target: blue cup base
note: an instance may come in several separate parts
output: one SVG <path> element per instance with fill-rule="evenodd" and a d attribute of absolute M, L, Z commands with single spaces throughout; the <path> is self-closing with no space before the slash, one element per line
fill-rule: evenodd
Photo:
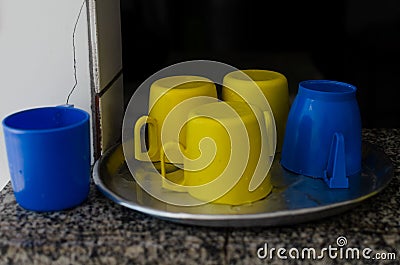
<path fill-rule="evenodd" d="M 14 194 L 17 204 L 21 207 L 26 210 L 38 212 L 53 212 L 69 210 L 77 207 L 83 204 L 88 198 L 89 194 L 89 190 L 85 193 L 80 193 L 81 197 L 71 199 L 71 198 L 64 199 L 56 198 L 48 198 L 47 201 L 49 202 L 40 202 L 40 198 L 33 198 L 31 194 L 29 198 L 21 198 L 20 194 L 14 192 Z"/>

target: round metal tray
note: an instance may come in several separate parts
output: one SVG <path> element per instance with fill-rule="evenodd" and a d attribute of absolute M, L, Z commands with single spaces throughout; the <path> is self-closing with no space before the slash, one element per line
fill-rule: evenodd
<path fill-rule="evenodd" d="M 99 190 L 107 197 L 117 203 L 128 208 L 162 219 L 178 223 L 204 226 L 225 227 L 265 226 L 288 225 L 310 221 L 342 213 L 381 191 L 387 186 L 394 174 L 390 159 L 374 145 L 364 142 L 362 154 L 362 170 L 360 174 L 349 177 L 349 189 L 330 189 L 323 180 L 299 175 L 289 172 L 282 168 L 279 162 L 279 155 L 276 155 L 271 170 L 273 189 L 271 193 L 264 199 L 250 204 L 235 206 L 208 203 L 200 206 L 176 206 L 158 200 L 147 193 L 135 182 L 125 162 L 122 145 L 117 145 L 107 151 L 94 165 L 93 174 L 94 181 Z M 170 196 L 176 196 L 184 201 L 189 194 L 164 190 Z"/>

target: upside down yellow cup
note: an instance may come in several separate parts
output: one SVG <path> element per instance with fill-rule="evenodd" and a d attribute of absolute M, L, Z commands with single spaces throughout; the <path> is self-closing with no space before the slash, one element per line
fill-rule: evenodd
<path fill-rule="evenodd" d="M 242 102 L 215 102 L 202 105 L 193 109 L 189 114 L 186 126 L 186 137 L 185 146 L 181 146 L 184 158 L 184 178 L 180 184 L 185 186 L 187 192 L 192 196 L 202 201 L 222 204 L 239 205 L 253 202 L 264 198 L 271 192 L 272 188 L 269 170 L 273 160 L 275 145 L 273 129 L 272 114 L 267 111 L 263 112 L 256 107 Z M 166 152 L 170 148 L 175 148 L 176 143 L 168 143 L 163 147 Z M 162 169 L 165 164 L 163 160 L 164 154 L 161 154 Z"/>
<path fill-rule="evenodd" d="M 280 152 L 282 148 L 286 122 L 288 116 L 290 105 L 287 79 L 283 74 L 274 71 L 259 69 L 245 69 L 231 72 L 224 76 L 222 91 L 222 100 L 227 101 L 246 101 L 251 104 L 253 104 L 264 110 L 266 106 L 262 100 L 257 96 L 255 94 L 255 90 L 261 89 L 262 93 L 268 101 L 268 102 L 273 113 L 276 125 L 277 135 L 277 144 L 276 151 Z"/>
<path fill-rule="evenodd" d="M 190 109 L 198 105 L 202 104 L 204 100 L 191 101 L 191 104 L 180 104 L 189 99 L 196 98 L 211 98 L 217 100 L 217 92 L 215 84 L 209 79 L 201 76 L 183 75 L 164 77 L 157 80 L 151 84 L 149 98 L 149 114 L 141 117 L 136 121 L 134 129 L 135 158 L 142 161 L 148 161 L 157 162 L 160 158 L 160 151 L 162 148 L 162 132 L 165 139 L 171 139 L 178 135 L 175 131 L 176 127 L 185 120 Z M 172 112 L 174 117 L 170 117 L 169 121 L 168 128 L 163 128 L 165 119 Z M 179 137 L 179 142 L 183 142 L 185 138 L 185 133 L 186 129 L 183 127 Z M 147 142 L 141 131 L 146 124 L 150 126 L 147 127 Z M 179 111 L 173 111 L 174 107 L 180 105 Z M 182 161 L 174 160 L 169 162 L 182 163 Z M 143 148 L 144 145 L 148 148 Z"/>

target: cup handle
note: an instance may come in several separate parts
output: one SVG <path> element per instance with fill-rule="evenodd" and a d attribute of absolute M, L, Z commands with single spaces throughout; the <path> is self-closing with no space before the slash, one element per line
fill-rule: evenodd
<path fill-rule="evenodd" d="M 271 157 L 272 156 L 274 155 L 275 151 L 273 143 L 276 138 L 276 133 L 274 130 L 272 113 L 269 111 L 263 111 L 266 128 L 267 138 L 268 145 L 267 146 L 267 155 Z"/>
<path fill-rule="evenodd" d="M 166 164 L 165 160 L 166 160 L 165 150 L 168 150 L 169 148 L 176 147 L 177 143 L 175 142 L 168 142 L 161 148 L 160 153 L 160 160 L 162 180 L 162 187 L 176 192 L 187 192 L 186 187 L 184 187 L 185 180 L 184 178 L 184 174 L 175 176 L 174 175 L 173 179 L 168 178 L 166 174 Z M 181 149 L 182 145 L 180 143 L 178 144 Z M 182 150 L 184 150 L 183 147 Z"/>
<path fill-rule="evenodd" d="M 157 122 L 154 118 L 145 115 L 141 117 L 136 121 L 134 129 L 135 158 L 142 161 L 149 161 L 149 157 L 151 157 L 155 155 L 157 151 L 158 145 L 158 139 L 156 136 L 153 141 L 155 142 L 151 144 L 150 143 L 148 152 L 143 150 L 142 146 L 145 146 L 145 142 L 143 138 L 141 136 L 141 130 L 144 125 L 149 124 L 149 129 L 151 129 L 155 131 L 157 131 Z"/>
<path fill-rule="evenodd" d="M 344 137 L 342 133 L 336 132 L 333 136 L 331 145 L 328 159 L 327 168 L 324 172 L 324 179 L 330 188 L 349 188 L 349 182 L 346 173 L 345 148 Z"/>
<path fill-rule="evenodd" d="M 171 148 L 175 148 L 177 144 L 179 146 L 180 150 L 185 150 L 182 145 L 181 143 L 173 142 L 168 142 L 161 147 L 163 148 L 160 148 L 160 159 L 161 171 L 161 175 L 164 177 L 166 177 L 166 157 L 165 153 L 168 153 L 164 150 L 167 150 Z"/>
<path fill-rule="evenodd" d="M 272 160 L 274 155 L 275 150 L 273 144 L 276 138 L 273 123 L 272 117 L 272 113 L 269 111 L 263 111 L 264 120 L 265 124 L 265 129 L 266 139 L 267 145 L 265 149 L 266 155 L 272 164 Z M 256 171 L 255 173 L 249 184 L 249 191 L 253 191 L 257 189 L 265 179 L 265 176 L 261 174 L 256 174 Z M 259 128 L 261 129 L 261 137 L 263 134 L 263 128 Z M 261 168 L 257 167 L 257 171 Z M 264 158 L 264 153 L 263 156 Z"/>

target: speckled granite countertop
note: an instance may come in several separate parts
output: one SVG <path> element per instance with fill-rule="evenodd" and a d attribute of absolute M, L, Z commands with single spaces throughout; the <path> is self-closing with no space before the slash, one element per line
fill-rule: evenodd
<path fill-rule="evenodd" d="M 365 201 L 360 205 L 343 214 L 312 222 L 293 226 L 241 228 L 218 228 L 198 227 L 176 224 L 154 218 L 123 207 L 106 198 L 93 185 L 87 201 L 79 207 L 66 211 L 51 213 L 38 213 L 27 211 L 19 207 L 14 198 L 10 184 L 0 193 L 0 264 L 178 264 L 271 264 L 288 264 L 287 260 L 282 260 L 275 254 L 273 259 L 259 259 L 256 251 L 267 243 L 268 249 L 275 248 L 296 249 L 313 248 L 318 251 L 330 245 L 335 246 L 338 236 L 344 236 L 347 240 L 347 246 L 360 249 L 369 248 L 376 252 L 396 254 L 396 260 L 387 261 L 383 264 L 400 264 L 400 129 L 367 129 L 362 132 L 364 140 L 374 143 L 385 152 L 394 164 L 394 177 L 389 186 L 380 193 Z M 290 264 L 380 264 L 377 260 L 353 259 L 332 259 L 325 255 L 325 260 L 291 260 Z"/>

